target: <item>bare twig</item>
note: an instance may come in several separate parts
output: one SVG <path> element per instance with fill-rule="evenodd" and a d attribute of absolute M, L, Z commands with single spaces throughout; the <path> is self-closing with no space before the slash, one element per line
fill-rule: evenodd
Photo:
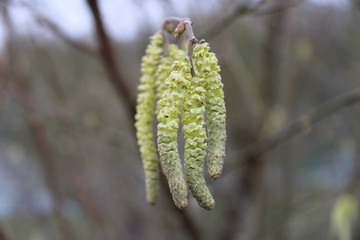
<path fill-rule="evenodd" d="M 227 28 L 231 26 L 238 18 L 246 16 L 251 14 L 259 16 L 264 15 L 272 14 L 283 11 L 287 10 L 290 8 L 295 6 L 303 0 L 292 0 L 294 1 L 289 1 L 285 3 L 277 4 L 269 6 L 263 7 L 265 5 L 265 1 L 261 1 L 253 6 L 240 5 L 234 9 L 232 13 L 222 19 L 209 29 L 204 32 L 201 36 L 208 41 L 212 40 L 220 34 Z"/>
<path fill-rule="evenodd" d="M 48 18 L 42 14 L 35 8 L 30 4 L 27 2 L 21 2 L 20 5 L 26 8 L 33 14 L 35 19 L 40 25 L 45 27 L 49 29 L 55 36 L 62 40 L 66 43 L 73 48 L 91 56 L 96 56 L 96 51 L 90 46 L 80 41 L 78 41 L 74 39 L 69 36 L 53 21 Z"/>
<path fill-rule="evenodd" d="M 37 151 L 40 163 L 43 169 L 44 178 L 53 204 L 53 209 L 57 226 L 64 238 L 69 239 L 75 239 L 74 232 L 70 223 L 64 215 L 62 211 L 62 205 L 63 201 L 61 192 L 61 188 L 59 184 L 59 177 L 54 157 L 49 140 L 48 139 L 46 131 L 46 127 L 36 115 L 34 111 L 25 104 L 21 104 L 23 108 L 26 122 L 31 133 L 34 143 L 34 145 Z M 14 45 L 14 27 L 8 12 L 7 0 L 1 8 L 1 14 L 7 33 L 8 41 L 7 45 L 8 49 L 7 54 L 7 59 L 9 62 L 6 77 L 20 85 L 24 85 L 26 84 L 24 80 L 20 75 L 17 69 L 14 68 L 17 62 L 17 56 Z M 31 97 L 26 95 L 26 92 L 20 91 L 16 94 L 18 94 L 23 103 L 29 101 L 34 102 Z"/>
<path fill-rule="evenodd" d="M 285 142 L 294 136 L 302 132 L 310 127 L 314 124 L 339 111 L 356 103 L 360 102 L 360 89 L 356 89 L 344 93 L 324 103 L 310 111 L 306 114 L 300 117 L 292 122 L 288 125 L 283 128 L 276 133 L 265 138 L 261 139 L 250 145 L 249 145 L 242 150 L 242 156 L 255 156 L 260 155 L 276 147 Z"/>
<path fill-rule="evenodd" d="M 263 64 L 263 68 L 262 75 L 260 83 L 260 91 L 263 102 L 267 103 L 267 108 L 269 111 L 273 111 L 275 103 L 278 97 L 278 93 L 277 89 L 279 86 L 279 77 L 282 69 L 281 64 L 283 54 L 282 54 L 284 46 L 285 46 L 284 41 L 285 24 L 286 22 L 287 16 L 286 12 L 276 14 L 272 15 L 267 19 L 266 25 L 267 31 L 264 45 Z M 266 119 L 269 112 L 265 113 Z M 277 2 L 284 2 L 284 0 L 281 0 Z"/>
<path fill-rule="evenodd" d="M 167 17 L 164 21 L 162 25 L 162 32 L 165 37 L 165 32 L 171 33 L 171 34 L 175 33 L 175 38 L 181 38 L 182 41 L 187 41 L 188 45 L 187 54 L 187 59 L 190 61 L 191 65 L 191 70 L 192 76 L 195 76 L 195 73 L 192 60 L 193 46 L 198 43 L 202 43 L 195 37 L 192 26 L 192 22 L 189 18 Z M 166 48 L 168 44 L 166 41 L 164 45 L 165 47 L 165 51 L 166 53 Z M 175 30 L 174 26 L 176 26 Z"/>
<path fill-rule="evenodd" d="M 130 89 L 126 83 L 117 66 L 115 56 L 112 49 L 109 37 L 105 29 L 101 16 L 99 9 L 97 0 L 86 0 L 93 16 L 96 26 L 98 40 L 100 45 L 99 49 L 104 65 L 108 72 L 111 81 L 115 87 L 122 101 L 126 104 L 128 112 L 132 117 L 135 113 L 135 105 L 131 93 Z M 195 228 L 193 224 L 191 224 L 189 216 L 185 213 L 181 213 L 180 215 L 183 221 L 184 226 L 192 238 L 197 240 L 199 239 L 199 235 Z"/>
<path fill-rule="evenodd" d="M 114 235 L 115 229 L 110 229 L 114 232 L 109 232 L 106 227 L 106 217 L 99 203 L 96 202 L 91 188 L 88 181 L 85 181 L 84 177 L 82 176 L 83 166 L 86 162 L 79 149 L 81 148 L 80 142 L 75 131 L 71 121 L 63 121 L 59 123 L 64 129 L 71 130 L 63 133 L 63 134 L 73 139 L 74 148 L 67 150 L 69 151 L 64 160 L 68 160 L 71 165 L 65 172 L 61 173 L 66 176 L 67 185 L 72 188 L 79 202 L 86 211 L 89 216 L 97 226 L 102 234 L 102 239 L 110 239 L 111 234 Z M 54 94 L 60 102 L 65 102 L 66 98 L 66 95 L 61 86 L 56 69 L 47 51 L 43 51 L 42 53 L 46 59 L 43 60 L 47 62 L 47 67 L 49 74 L 48 78 L 53 80 L 48 82 L 51 86 Z M 35 107 L 34 111 L 39 111 Z M 119 227 L 116 229 L 119 233 Z"/>
<path fill-rule="evenodd" d="M 87 3 L 93 17 L 96 28 L 97 37 L 99 46 L 98 45 L 98 50 L 101 56 L 104 66 L 108 73 L 111 82 L 115 88 L 122 102 L 126 104 L 127 111 L 131 117 L 135 115 L 135 97 L 133 97 L 132 92 L 122 73 L 119 68 L 110 39 L 104 25 L 99 8 L 97 0 L 87 0 Z"/>
<path fill-rule="evenodd" d="M 247 15 L 254 12 L 259 6 L 259 5 L 263 3 L 261 2 L 254 7 L 250 7 L 246 5 L 240 5 L 236 8 L 233 11 L 233 12 L 228 15 L 218 22 L 208 30 L 205 31 L 201 36 L 208 41 L 210 41 L 222 32 L 240 17 Z"/>
<path fill-rule="evenodd" d="M 203 239 L 201 233 L 194 220 L 189 214 L 189 213 L 186 209 L 182 210 L 177 209 L 172 202 L 170 197 L 167 197 L 166 200 L 167 205 L 166 210 L 171 210 L 174 214 L 174 215 L 179 217 L 183 225 L 189 236 L 192 240 L 201 240 Z M 161 178 L 162 178 L 161 185 L 162 192 L 167 195 L 168 195 L 170 190 L 164 175 L 162 173 Z"/>
<path fill-rule="evenodd" d="M 287 141 L 294 136 L 309 128 L 316 123 L 338 112 L 359 102 L 360 102 L 360 88 L 354 90 L 346 92 L 324 103 L 310 111 L 306 114 L 300 117 L 289 124 L 276 133 L 267 137 L 260 139 L 254 143 L 247 146 L 241 150 L 237 159 L 242 159 L 242 163 L 236 162 L 232 171 L 238 171 L 240 166 L 250 177 L 251 180 L 255 174 L 247 171 L 249 167 L 257 165 L 263 154 L 269 151 Z M 224 232 L 224 239 L 230 239 L 235 235 L 237 227 L 235 223 L 235 227 L 230 225 L 225 229 L 229 232 Z M 241 212 L 235 212 L 229 215 L 229 219 L 232 221 L 232 225 L 236 222 L 241 221 L 239 214 Z M 244 176 L 244 178 L 239 184 L 249 184 Z M 248 191 L 246 194 L 250 194 Z"/>
<path fill-rule="evenodd" d="M 45 17 L 40 15 L 36 15 L 35 17 L 37 21 L 40 25 L 44 26 L 50 30 L 56 36 L 61 39 L 75 49 L 76 49 L 91 56 L 96 56 L 96 54 L 95 50 L 86 44 L 82 43 L 84 42 L 77 41 L 66 35 L 66 34 L 56 23 L 49 19 Z"/>
<path fill-rule="evenodd" d="M 10 239 L 3 228 L 2 227 L 0 224 L 0 240 L 10 240 Z"/>

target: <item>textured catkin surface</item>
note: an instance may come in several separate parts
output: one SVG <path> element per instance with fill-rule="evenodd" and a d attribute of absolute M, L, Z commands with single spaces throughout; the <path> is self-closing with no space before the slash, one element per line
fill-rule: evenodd
<path fill-rule="evenodd" d="M 206 154 L 206 147 L 207 149 L 206 141 L 205 116 L 205 109 L 206 93 L 205 88 L 206 82 L 204 78 L 194 77 L 192 79 L 188 79 L 190 87 L 185 92 L 185 101 L 183 107 L 183 117 L 182 121 L 183 125 L 183 130 L 185 138 L 185 150 L 184 157 L 185 155 L 184 163 L 187 183 L 192 194 L 200 206 L 208 210 L 215 208 L 215 202 L 206 184 L 203 173 L 204 171 L 204 161 Z"/>
<path fill-rule="evenodd" d="M 161 99 L 161 97 L 166 89 L 166 82 L 165 84 L 166 79 L 170 76 L 172 64 L 174 63 L 175 58 L 180 57 L 185 57 L 185 53 L 183 50 L 179 49 L 177 45 L 173 44 L 170 44 L 167 49 L 167 56 L 163 57 L 161 60 L 158 68 L 155 75 L 156 79 L 155 86 L 156 84 L 156 97 L 157 99 Z M 156 114 L 158 114 L 160 110 L 160 106 L 157 101 L 156 112 Z"/>
<path fill-rule="evenodd" d="M 147 201 L 152 204 L 156 204 L 157 197 L 159 190 L 159 162 L 156 150 L 155 139 L 153 131 L 153 117 L 155 105 L 155 75 L 163 50 L 162 51 L 163 39 L 162 34 L 157 33 L 151 37 L 151 41 L 146 50 L 146 55 L 142 58 L 141 71 L 142 77 L 140 78 L 139 93 L 137 99 L 137 104 L 135 120 L 136 120 L 135 126 L 137 131 L 137 137 L 145 173 Z"/>
<path fill-rule="evenodd" d="M 178 150 L 177 138 L 179 126 L 179 121 L 180 109 L 184 102 L 184 91 L 189 88 L 189 83 L 188 79 L 191 78 L 190 67 L 189 61 L 185 58 L 181 57 L 180 59 L 175 60 L 171 68 L 171 74 L 166 80 L 166 89 L 162 95 L 159 102 L 160 110 L 158 116 L 158 146 L 162 167 L 165 175 L 166 175 L 171 193 L 176 206 L 181 209 L 186 207 L 188 203 L 187 196 L 187 186 L 184 177 Z"/>
<path fill-rule="evenodd" d="M 221 174 L 225 155 L 226 127 L 226 112 L 224 100 L 223 84 L 221 83 L 220 69 L 218 65 L 218 61 L 214 53 L 209 52 L 209 47 L 207 43 L 202 44 L 197 44 L 193 50 L 193 61 L 196 74 L 200 77 L 205 79 L 206 101 L 205 107 L 206 111 L 208 128 L 208 153 L 207 158 L 209 175 L 214 179 L 218 178 Z"/>

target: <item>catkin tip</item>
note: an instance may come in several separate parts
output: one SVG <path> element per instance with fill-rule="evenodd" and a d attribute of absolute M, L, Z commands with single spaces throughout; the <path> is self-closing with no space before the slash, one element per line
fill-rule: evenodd
<path fill-rule="evenodd" d="M 180 202 L 175 200 L 174 198 L 174 202 L 177 208 L 181 210 L 182 210 L 187 207 L 188 203 L 188 200 L 187 199 Z"/>
<path fill-rule="evenodd" d="M 221 173 L 217 173 L 209 172 L 210 177 L 214 180 L 218 179 L 220 177 Z"/>
<path fill-rule="evenodd" d="M 209 204 L 203 205 L 199 205 L 206 210 L 210 210 L 209 211 L 214 209 L 216 204 L 215 203 L 214 199 L 211 199 L 213 200 L 208 203 Z"/>

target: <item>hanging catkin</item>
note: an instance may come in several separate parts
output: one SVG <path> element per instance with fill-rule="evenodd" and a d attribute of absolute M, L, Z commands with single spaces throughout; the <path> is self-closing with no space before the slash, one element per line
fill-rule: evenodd
<path fill-rule="evenodd" d="M 173 64 L 176 57 L 185 57 L 185 53 L 183 50 L 179 49 L 177 45 L 173 44 L 170 44 L 167 49 L 167 56 L 164 56 L 161 60 L 159 66 L 155 75 L 156 79 L 155 86 L 156 84 L 156 95 L 157 99 L 161 99 L 161 97 L 166 89 L 166 85 L 165 83 L 166 79 L 170 76 L 172 64 Z M 158 100 L 156 108 L 156 114 L 158 114 L 160 109 L 159 102 Z"/>
<path fill-rule="evenodd" d="M 162 169 L 167 179 L 170 191 L 175 204 L 178 208 L 183 209 L 188 205 L 187 193 L 188 187 L 200 206 L 208 210 L 215 208 L 215 202 L 206 184 L 204 176 L 204 164 L 206 156 L 209 175 L 214 179 L 218 178 L 222 171 L 225 154 L 225 143 L 226 137 L 225 124 L 226 112 L 224 100 L 223 86 L 219 72 L 220 70 L 215 54 L 210 52 L 208 44 L 195 38 L 191 25 L 191 19 L 171 17 L 163 23 L 162 34 L 158 33 L 153 36 L 142 60 L 141 70 L 142 76 L 140 80 L 139 93 L 137 100 L 136 126 L 138 142 L 145 172 L 147 196 L 147 200 L 153 205 L 156 201 L 159 187 L 159 162 L 156 149 L 159 155 Z M 182 166 L 178 147 L 178 136 L 180 120 L 185 140 L 184 153 L 184 170 Z M 166 33 L 175 34 L 177 44 L 170 44 L 169 39 L 164 37 Z M 157 115 L 157 147 L 153 132 L 154 116 Z"/>
<path fill-rule="evenodd" d="M 190 86 L 191 87 L 186 89 L 186 96 L 183 111 L 183 128 L 185 139 L 185 152 L 184 156 L 186 179 L 192 194 L 200 206 L 208 210 L 214 209 L 215 202 L 207 186 L 203 175 L 204 169 L 204 161 L 206 154 L 206 150 L 207 146 L 206 143 L 205 114 L 205 106 L 206 94 L 205 87 L 206 83 L 205 79 L 198 77 L 189 78 Z"/>
<path fill-rule="evenodd" d="M 206 83 L 205 87 L 206 93 L 206 104 L 205 104 L 208 126 L 208 154 L 207 158 L 209 175 L 214 179 L 218 178 L 221 174 L 225 155 L 226 127 L 226 112 L 224 98 L 223 85 L 221 81 L 221 77 L 219 73 L 220 69 L 218 65 L 218 61 L 215 54 L 209 51 L 209 47 L 208 43 L 204 43 L 200 44 L 196 44 L 193 50 L 193 57 L 195 72 L 199 77 L 206 79 Z"/>
<path fill-rule="evenodd" d="M 184 101 L 184 90 L 190 87 L 187 79 L 191 78 L 191 66 L 187 59 L 182 57 L 174 62 L 171 68 L 171 74 L 166 80 L 166 89 L 162 95 L 160 102 L 159 100 L 160 111 L 158 115 L 158 148 L 160 156 L 162 168 L 167 178 L 169 186 L 175 205 L 181 209 L 187 206 L 188 202 L 187 197 L 187 188 L 183 174 L 178 149 L 177 139 L 179 124 L 180 109 Z"/>
<path fill-rule="evenodd" d="M 147 201 L 151 204 L 155 204 L 156 202 L 159 189 L 159 162 L 156 150 L 155 140 L 153 130 L 153 121 L 155 101 L 155 75 L 162 53 L 163 37 L 161 33 L 157 33 L 151 37 L 150 43 L 146 50 L 146 55 L 142 58 L 141 71 L 142 75 L 140 79 L 139 92 L 137 99 L 137 103 L 135 120 L 136 120 L 135 126 L 137 131 L 137 137 L 144 168 L 146 183 L 146 191 Z"/>

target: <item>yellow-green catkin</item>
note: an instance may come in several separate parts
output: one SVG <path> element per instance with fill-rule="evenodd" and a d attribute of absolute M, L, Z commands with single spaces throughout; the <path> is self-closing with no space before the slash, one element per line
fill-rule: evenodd
<path fill-rule="evenodd" d="M 215 54 L 209 51 L 209 46 L 207 42 L 202 44 L 196 44 L 193 50 L 193 62 L 196 74 L 200 77 L 205 79 L 206 83 L 205 87 L 206 93 L 206 106 L 205 104 L 208 127 L 208 156 L 207 154 L 208 171 L 209 175 L 214 179 L 218 178 L 221 174 L 223 166 L 225 155 L 226 127 L 226 112 L 224 100 L 223 84 L 221 83 L 220 68 L 218 65 L 218 61 Z"/>
<path fill-rule="evenodd" d="M 185 52 L 183 50 L 179 49 L 177 45 L 173 44 L 170 44 L 167 49 L 167 56 L 164 56 L 161 60 L 159 66 L 155 75 L 156 79 L 155 86 L 156 84 L 156 95 L 157 99 L 161 99 L 161 97 L 166 89 L 166 85 L 165 83 L 166 79 L 170 76 L 171 71 L 171 67 L 176 57 L 185 56 Z M 158 105 L 157 103 L 156 110 L 156 114 L 158 114 L 160 109 L 159 103 Z"/>
<path fill-rule="evenodd" d="M 182 167 L 178 150 L 177 138 L 179 126 L 179 121 L 180 109 L 184 102 L 184 90 L 189 88 L 189 82 L 187 79 L 191 78 L 190 65 L 189 61 L 185 58 L 182 57 L 174 62 L 171 68 L 171 74 L 166 80 L 166 89 L 162 95 L 159 102 L 160 110 L 158 116 L 158 149 L 164 174 L 166 175 L 171 193 L 175 204 L 178 208 L 182 209 L 186 207 L 188 203 L 187 196 L 187 188 L 182 169 Z"/>
<path fill-rule="evenodd" d="M 156 203 L 159 190 L 159 162 L 156 150 L 155 137 L 154 138 L 153 127 L 154 120 L 153 118 L 156 99 L 155 98 L 155 73 L 159 64 L 163 52 L 162 48 L 163 42 L 163 37 L 161 33 L 157 33 L 151 37 L 151 41 L 146 50 L 146 55 L 142 58 L 141 71 L 142 75 L 140 79 L 139 92 L 137 99 L 137 103 L 135 119 L 136 121 L 135 125 L 137 133 L 137 137 L 144 168 L 146 183 L 146 192 L 147 200 L 151 205 Z"/>
<path fill-rule="evenodd" d="M 185 144 L 184 163 L 187 183 L 192 194 L 200 206 L 208 210 L 215 208 L 215 202 L 206 184 L 203 173 L 204 171 L 204 160 L 206 156 L 206 150 L 207 146 L 206 142 L 205 115 L 205 110 L 206 92 L 205 88 L 206 82 L 204 78 L 194 76 L 192 79 L 189 79 L 191 88 L 187 89 L 185 101 L 183 108 L 183 118 L 182 120 L 185 139 Z"/>

